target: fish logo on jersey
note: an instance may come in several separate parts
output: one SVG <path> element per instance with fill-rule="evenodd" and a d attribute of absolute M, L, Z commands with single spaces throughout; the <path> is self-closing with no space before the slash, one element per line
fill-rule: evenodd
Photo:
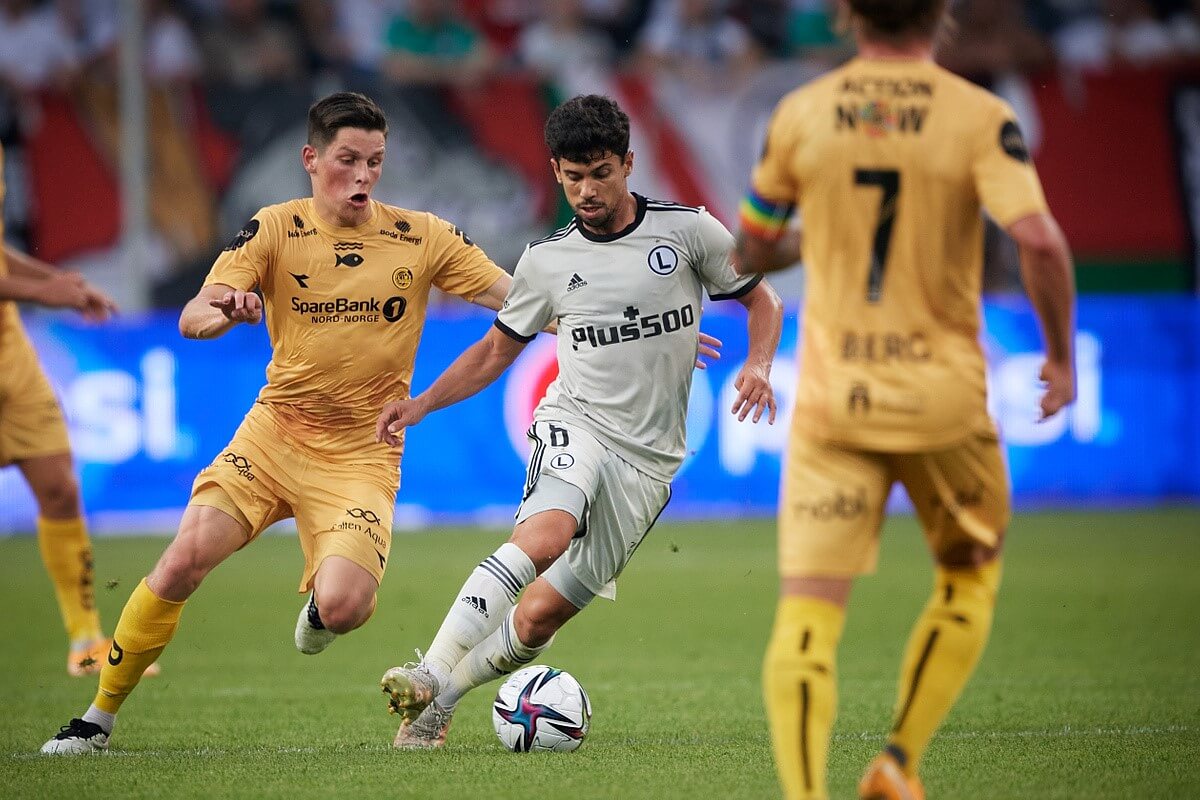
<path fill-rule="evenodd" d="M 336 259 L 334 267 L 343 266 L 352 268 L 357 267 L 364 263 L 363 257 L 356 252 L 352 252 L 345 255 L 340 255 L 335 251 L 358 250 L 362 250 L 365 245 L 361 242 L 353 242 L 339 241 L 333 244 Z"/>

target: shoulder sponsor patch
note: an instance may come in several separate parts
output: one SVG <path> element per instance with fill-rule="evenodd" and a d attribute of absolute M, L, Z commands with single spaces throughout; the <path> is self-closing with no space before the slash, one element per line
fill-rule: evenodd
<path fill-rule="evenodd" d="M 233 251 L 239 249 L 252 239 L 259 232 L 260 222 L 256 219 L 251 219 L 238 233 L 228 245 L 223 249 L 226 251 Z"/>
<path fill-rule="evenodd" d="M 1027 163 L 1031 159 L 1022 134 L 1016 122 L 1008 119 L 1001 127 L 999 137 L 1001 147 L 1007 155 L 1023 163 Z"/>

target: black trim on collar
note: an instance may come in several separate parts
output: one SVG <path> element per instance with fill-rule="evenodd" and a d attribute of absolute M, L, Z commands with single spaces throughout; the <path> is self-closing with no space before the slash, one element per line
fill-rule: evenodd
<path fill-rule="evenodd" d="M 576 229 L 577 225 L 577 220 L 573 219 L 570 223 L 547 236 L 531 242 L 527 245 L 531 248 L 541 244 L 560 240 L 567 237 L 570 233 Z"/>
<path fill-rule="evenodd" d="M 644 219 L 647 208 L 647 198 L 632 192 L 636 202 L 636 211 L 634 220 L 622 230 L 608 234 L 599 234 L 589 231 L 581 220 L 576 216 L 577 229 L 584 238 L 592 242 L 603 243 L 615 241 L 631 233 L 638 228 Z"/>

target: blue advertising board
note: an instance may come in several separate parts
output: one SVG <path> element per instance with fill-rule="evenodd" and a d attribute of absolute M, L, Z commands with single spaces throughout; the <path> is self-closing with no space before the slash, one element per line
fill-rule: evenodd
<path fill-rule="evenodd" d="M 1046 422 L 1036 422 L 1041 343 L 1035 317 L 1024 300 L 991 299 L 985 307 L 991 405 L 1005 438 L 1017 507 L 1133 504 L 1200 500 L 1200 423 L 1192 412 L 1200 398 L 1200 300 L 1174 297 L 1082 298 L 1078 317 L 1078 402 L 1064 414 Z M 188 497 L 192 479 L 226 444 L 263 382 L 269 351 L 265 328 L 240 326 L 218 340 L 194 342 L 179 337 L 175 315 L 160 314 L 91 327 L 57 314 L 26 318 L 27 329 L 66 408 L 87 511 L 95 530 L 170 530 Z M 510 518 L 520 495 L 527 449 L 524 435 L 532 410 L 556 370 L 553 337 L 540 336 L 500 380 L 470 400 L 432 415 L 408 434 L 396 520 L 401 528 L 449 520 L 497 523 Z M 723 358 L 695 376 L 689 419 L 688 457 L 676 480 L 669 516 L 773 515 L 796 375 L 797 316 L 790 311 L 773 377 L 782 415 L 774 427 L 738 422 L 728 412 L 734 396 L 733 381 L 745 356 L 745 320 L 738 308 L 707 310 L 701 327 L 724 341 Z M 418 391 L 490 326 L 491 316 L 455 306 L 431 312 L 417 361 L 414 386 Z M 36 510 L 17 470 L 0 470 L 0 534 L 31 530 Z"/>

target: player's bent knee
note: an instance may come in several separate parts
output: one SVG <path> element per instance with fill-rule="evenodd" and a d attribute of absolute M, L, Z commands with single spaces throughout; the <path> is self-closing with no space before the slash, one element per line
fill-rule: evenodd
<path fill-rule="evenodd" d="M 811 598 L 824 601 L 844 609 L 846 607 L 853 584 L 853 579 L 849 577 L 836 577 L 809 575 L 807 576 L 786 576 L 781 579 L 780 592 L 783 597 Z"/>
<path fill-rule="evenodd" d="M 375 599 L 373 593 L 366 597 L 342 593 L 332 593 L 327 597 L 323 595 L 316 598 L 322 623 L 330 631 L 340 634 L 347 633 L 363 625 L 373 614 L 375 607 Z"/>
<path fill-rule="evenodd" d="M 521 642 L 532 647 L 541 646 L 550 640 L 555 634 L 577 611 L 574 607 L 530 592 L 518 605 L 513 620 L 514 629 Z"/>
<path fill-rule="evenodd" d="M 191 595 L 209 572 L 246 543 L 249 533 L 244 524 L 220 509 L 208 506 L 190 505 L 185 513 L 176 536 L 162 556 L 148 579 L 148 585 L 162 599 L 180 601 Z"/>
<path fill-rule="evenodd" d="M 976 542 L 962 541 L 947 546 L 937 554 L 937 564 L 944 569 L 954 570 L 978 568 L 997 561 L 1001 553 L 1001 544 L 991 546 Z"/>
<path fill-rule="evenodd" d="M 516 527 L 509 541 L 518 546 L 533 562 L 536 574 L 540 575 L 547 569 L 567 550 L 575 533 L 578 524 L 576 518 L 568 512 L 556 509 L 542 512 L 520 522 Z"/>
<path fill-rule="evenodd" d="M 186 547 L 176 547 L 174 542 L 162 555 L 154 569 L 147 578 L 147 584 L 153 593 L 162 599 L 177 602 L 185 600 L 193 594 L 210 570 L 200 563 L 193 549 Z"/>

